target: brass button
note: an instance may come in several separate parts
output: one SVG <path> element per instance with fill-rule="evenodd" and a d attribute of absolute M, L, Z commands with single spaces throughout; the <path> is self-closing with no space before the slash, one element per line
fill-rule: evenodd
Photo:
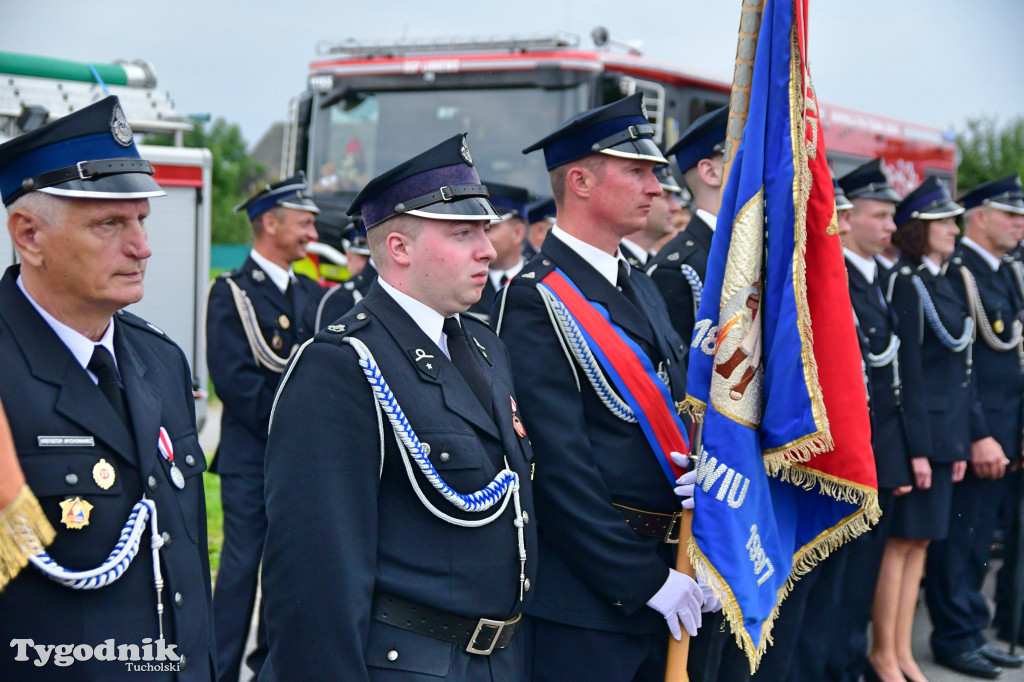
<path fill-rule="evenodd" d="M 442 452 L 440 456 L 440 460 L 441 462 L 446 463 L 450 460 L 450 454 L 447 452 Z"/>
<path fill-rule="evenodd" d="M 397 660 L 399 656 L 397 650 L 392 649 L 387 653 L 387 657 L 389 661 L 393 661 L 392 662 Z"/>
<path fill-rule="evenodd" d="M 78 476 L 73 473 L 68 473 L 65 477 L 65 481 L 67 485 L 73 486 L 78 483 Z"/>

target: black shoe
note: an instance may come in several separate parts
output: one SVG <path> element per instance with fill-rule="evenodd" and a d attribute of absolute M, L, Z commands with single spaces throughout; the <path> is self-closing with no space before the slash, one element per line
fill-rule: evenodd
<path fill-rule="evenodd" d="M 999 650 L 987 643 L 981 647 L 976 651 L 982 656 L 995 665 L 1007 668 L 1020 668 L 1024 663 L 1024 657 Z"/>
<path fill-rule="evenodd" d="M 969 676 L 987 679 L 997 679 L 1002 670 L 987 659 L 977 650 L 971 650 L 946 658 L 936 658 L 936 662 L 951 669 Z"/>

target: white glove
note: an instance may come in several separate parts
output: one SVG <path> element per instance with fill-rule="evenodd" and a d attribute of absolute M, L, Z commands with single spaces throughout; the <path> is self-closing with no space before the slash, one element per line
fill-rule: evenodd
<path fill-rule="evenodd" d="M 705 613 L 720 611 L 722 607 L 720 602 L 716 597 L 711 587 L 707 585 L 698 574 L 697 583 L 703 594 L 703 601 L 701 611 Z"/>
<path fill-rule="evenodd" d="M 695 637 L 701 624 L 701 606 L 704 596 L 700 586 L 691 578 L 673 569 L 669 569 L 669 577 L 660 589 L 647 601 L 647 605 L 662 614 L 666 621 L 672 635 L 678 642 L 681 638 L 680 622 L 691 637 Z"/>
<path fill-rule="evenodd" d="M 694 509 L 694 500 L 693 498 L 697 476 L 696 467 L 689 470 L 677 479 L 674 491 L 677 496 L 681 497 L 681 504 L 684 509 Z M 681 453 L 673 451 L 670 454 L 671 459 L 681 468 L 688 468 L 690 464 L 689 458 Z"/>

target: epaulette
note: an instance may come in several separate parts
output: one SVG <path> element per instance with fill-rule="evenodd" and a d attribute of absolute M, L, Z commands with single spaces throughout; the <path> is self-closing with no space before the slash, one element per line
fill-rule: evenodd
<path fill-rule="evenodd" d="M 527 285 L 532 286 L 541 280 L 557 267 L 550 258 L 545 256 L 542 251 L 538 256 L 530 260 L 520 273 L 509 282 L 508 286 L 519 285 Z"/>
<path fill-rule="evenodd" d="M 129 325 L 146 331 L 176 346 L 177 344 L 167 336 L 165 332 L 155 325 L 132 313 L 122 309 L 117 311 L 118 319 Z"/>
<path fill-rule="evenodd" d="M 347 336 L 368 324 L 370 317 L 361 302 L 355 305 L 350 311 L 330 325 L 318 332 L 314 338 L 318 341 L 325 341 L 338 344 Z"/>

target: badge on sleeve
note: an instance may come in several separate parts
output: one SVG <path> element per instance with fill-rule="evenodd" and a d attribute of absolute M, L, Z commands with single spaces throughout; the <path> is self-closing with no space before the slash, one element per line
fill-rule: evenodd
<path fill-rule="evenodd" d="M 181 470 L 175 465 L 172 442 L 166 429 L 161 425 L 158 440 L 158 448 L 161 455 L 170 465 L 170 477 L 173 484 L 180 490 L 184 488 L 185 484 L 185 480 Z"/>
<path fill-rule="evenodd" d="M 105 460 L 101 458 L 99 462 L 93 466 L 92 474 L 94 481 L 99 487 L 105 490 L 109 489 L 114 483 L 116 479 L 116 472 L 112 465 Z"/>
<path fill-rule="evenodd" d="M 92 504 L 78 497 L 66 499 L 60 503 L 62 511 L 62 521 L 65 526 L 70 529 L 79 529 L 89 524 L 90 513 L 93 508 Z"/>

